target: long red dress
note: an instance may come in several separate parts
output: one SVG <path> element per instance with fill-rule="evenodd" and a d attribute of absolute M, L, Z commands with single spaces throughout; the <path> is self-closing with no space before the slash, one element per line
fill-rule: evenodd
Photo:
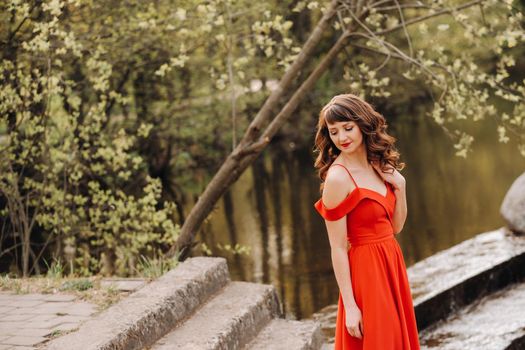
<path fill-rule="evenodd" d="M 335 336 L 335 350 L 420 350 L 417 326 L 405 264 L 401 249 L 393 233 L 392 217 L 395 207 L 396 197 L 390 184 L 385 181 L 387 191 L 385 195 L 369 189 L 358 187 L 350 172 L 342 164 L 332 164 L 343 166 L 356 187 L 343 201 L 333 208 L 326 208 L 321 198 L 313 205 L 325 220 L 337 220 L 346 215 L 347 229 L 347 239 L 351 245 L 348 252 L 352 286 L 355 300 L 362 314 L 363 324 L 363 339 L 350 336 L 345 325 L 345 314 L 342 296 L 339 291 L 338 309 Z"/>

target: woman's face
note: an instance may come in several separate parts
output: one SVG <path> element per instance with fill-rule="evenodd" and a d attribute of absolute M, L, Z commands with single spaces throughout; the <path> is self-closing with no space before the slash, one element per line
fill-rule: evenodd
<path fill-rule="evenodd" d="M 337 148 L 342 152 L 351 153 L 358 149 L 362 144 L 363 139 L 363 135 L 358 126 L 355 122 L 351 121 L 345 121 L 341 122 L 337 122 L 333 124 L 327 124 L 329 134 L 332 141 Z"/>

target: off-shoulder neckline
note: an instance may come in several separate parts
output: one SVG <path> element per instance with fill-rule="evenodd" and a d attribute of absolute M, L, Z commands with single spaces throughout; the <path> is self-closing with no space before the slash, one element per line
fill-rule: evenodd
<path fill-rule="evenodd" d="M 323 199 L 322 201 L 322 197 L 319 199 L 325 209 L 329 210 L 337 208 L 345 202 L 351 199 L 351 197 L 355 194 L 359 192 L 359 190 L 367 191 L 385 200 L 387 200 L 390 192 L 389 188 L 389 184 L 385 181 L 384 181 L 387 188 L 387 191 L 385 195 L 383 195 L 380 193 L 371 189 L 362 187 L 356 187 L 350 192 L 347 195 L 341 202 L 334 207 L 329 208 L 325 205 Z"/>

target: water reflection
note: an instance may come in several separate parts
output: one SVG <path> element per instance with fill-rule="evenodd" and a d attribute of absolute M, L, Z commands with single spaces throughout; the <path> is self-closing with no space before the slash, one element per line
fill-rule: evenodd
<path fill-rule="evenodd" d="M 214 255 L 227 257 L 232 279 L 274 284 L 280 296 L 287 317 L 300 319 L 309 317 L 321 308 L 337 302 L 338 290 L 331 264 L 330 249 L 324 223 L 312 206 L 319 197 L 318 188 L 319 184 L 312 166 L 313 160 L 309 149 L 285 151 L 272 147 L 254 163 L 220 201 L 198 237 L 211 248 Z M 408 217 L 403 231 L 397 236 L 408 266 L 432 254 L 480 233 L 494 229 L 504 224 L 499 214 L 499 206 L 510 184 L 525 168 L 525 160 L 519 156 L 514 144 L 498 144 L 495 125 L 486 122 L 475 126 L 474 135 L 477 141 L 475 152 L 465 159 L 455 157 L 452 145 L 443 132 L 425 118 L 407 118 L 391 123 L 391 133 L 398 138 L 398 147 L 407 166 L 403 173 L 407 180 Z M 216 243 L 247 246 L 251 248 L 250 255 L 234 255 L 216 248 Z"/>

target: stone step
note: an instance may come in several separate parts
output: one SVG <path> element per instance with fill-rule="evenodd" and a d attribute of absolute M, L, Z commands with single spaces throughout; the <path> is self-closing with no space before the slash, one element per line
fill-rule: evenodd
<path fill-rule="evenodd" d="M 334 345 L 334 337 L 336 328 L 337 312 L 338 304 L 331 304 L 326 306 L 317 312 L 313 314 L 311 318 L 316 321 L 320 323 L 321 327 L 322 334 L 326 345 L 323 345 L 322 350 L 326 350 L 327 345 L 333 349 Z"/>
<path fill-rule="evenodd" d="M 148 284 L 98 315 L 81 325 L 79 330 L 52 340 L 45 345 L 45 349 L 71 349 L 72 343 L 76 349 L 90 350 L 95 349 L 141 349 L 150 345 L 163 336 L 179 322 L 193 313 L 198 307 L 230 282 L 230 278 L 226 260 L 222 258 L 195 257 L 188 259 L 158 279 Z"/>
<path fill-rule="evenodd" d="M 421 349 L 434 349 L 445 350 L 468 349 L 498 350 L 523 349 L 525 344 L 525 282 L 514 284 L 481 299 L 462 309 L 448 318 L 433 325 L 420 333 Z"/>
<path fill-rule="evenodd" d="M 155 350 L 178 349 L 236 349 L 240 348 L 253 339 L 266 324 L 272 319 L 282 315 L 281 307 L 274 287 L 270 285 L 233 281 L 227 285 L 186 320 L 180 324 L 168 334 L 157 342 L 151 349 Z"/>
<path fill-rule="evenodd" d="M 411 288 L 419 331 L 446 317 L 461 308 L 480 298 L 525 278 L 525 237 L 515 235 L 506 228 L 502 228 L 497 230 L 480 234 L 473 238 L 460 243 L 450 248 L 437 253 L 409 267 L 407 271 Z"/>
<path fill-rule="evenodd" d="M 270 349 L 275 350 L 317 350 L 321 348 L 323 340 L 319 323 L 312 321 L 302 321 L 290 320 L 278 318 L 271 321 L 257 336 L 257 337 L 244 347 L 245 350 L 266 350 Z"/>

